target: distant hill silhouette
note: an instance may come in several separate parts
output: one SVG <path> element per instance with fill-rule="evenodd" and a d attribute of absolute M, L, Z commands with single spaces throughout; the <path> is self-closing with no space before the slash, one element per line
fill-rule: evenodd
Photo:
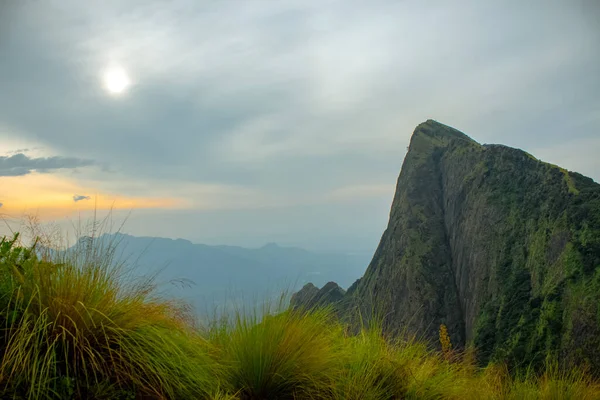
<path fill-rule="evenodd" d="M 210 310 L 216 305 L 223 306 L 225 301 L 237 306 L 265 300 L 269 297 L 279 296 L 283 290 L 293 292 L 309 281 L 322 285 L 335 278 L 342 284 L 348 286 L 362 274 L 369 262 L 370 255 L 354 255 L 334 253 L 315 253 L 300 248 L 279 246 L 273 242 L 259 248 L 246 248 L 234 246 L 213 246 L 193 243 L 187 240 L 152 237 L 138 237 L 120 233 L 103 235 L 95 240 L 116 244 L 116 259 L 136 267 L 133 274 L 140 275 L 158 273 L 157 278 L 160 290 L 165 294 L 190 301 L 200 313 Z M 80 242 L 87 240 L 83 237 Z"/>

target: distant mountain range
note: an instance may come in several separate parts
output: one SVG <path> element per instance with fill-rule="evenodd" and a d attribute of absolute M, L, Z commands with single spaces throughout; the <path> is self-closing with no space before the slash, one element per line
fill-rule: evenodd
<path fill-rule="evenodd" d="M 188 301 L 195 307 L 198 313 L 212 312 L 215 306 L 241 306 L 279 296 L 284 290 L 290 294 L 310 281 L 322 286 L 334 278 L 340 283 L 348 287 L 363 274 L 371 258 L 370 254 L 317 253 L 294 247 L 283 247 L 271 242 L 260 248 L 246 248 L 234 246 L 213 246 L 193 243 L 187 240 L 155 237 L 138 237 L 120 233 L 103 235 L 97 238 L 105 244 L 114 243 L 117 262 L 125 262 L 134 268 L 134 274 L 142 276 L 155 274 L 161 293 Z"/>

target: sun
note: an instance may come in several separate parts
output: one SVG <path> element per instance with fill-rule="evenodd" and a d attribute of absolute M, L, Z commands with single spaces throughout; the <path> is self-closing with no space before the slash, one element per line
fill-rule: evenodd
<path fill-rule="evenodd" d="M 110 94 L 117 95 L 122 93 L 131 85 L 131 81 L 125 69 L 119 66 L 112 66 L 105 71 L 103 78 L 105 88 Z"/>

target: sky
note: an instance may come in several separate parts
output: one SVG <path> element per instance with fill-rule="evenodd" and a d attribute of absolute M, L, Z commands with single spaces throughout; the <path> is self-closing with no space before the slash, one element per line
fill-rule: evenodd
<path fill-rule="evenodd" d="M 541 159 L 600 180 L 600 3 L 594 0 L 534 1 L 527 2 L 347 0 L 150 1 L 4 0 L 0 2 L 0 211 L 7 226 L 30 214 L 65 226 L 94 210 L 127 219 L 123 231 L 136 235 L 184 238 L 200 243 L 257 246 L 270 242 L 324 251 L 369 252 L 375 248 L 386 225 L 396 181 L 414 126 L 430 118 L 457 128 L 481 143 L 499 143 L 521 148 Z"/>

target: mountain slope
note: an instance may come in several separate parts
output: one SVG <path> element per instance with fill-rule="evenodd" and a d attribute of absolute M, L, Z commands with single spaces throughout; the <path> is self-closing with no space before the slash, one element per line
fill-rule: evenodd
<path fill-rule="evenodd" d="M 380 307 L 391 330 L 406 330 L 436 341 L 439 325 L 446 324 L 454 344 L 476 343 L 483 361 L 493 358 L 510 361 L 514 364 L 541 362 L 548 353 L 570 362 L 590 363 L 600 371 L 599 291 L 600 286 L 600 185 L 583 176 L 540 161 L 523 151 L 499 145 L 481 145 L 460 132 L 430 119 L 415 129 L 399 178 L 388 225 L 372 260 L 363 277 L 349 288 L 343 303 L 345 308 L 358 304 L 367 308 Z"/>

